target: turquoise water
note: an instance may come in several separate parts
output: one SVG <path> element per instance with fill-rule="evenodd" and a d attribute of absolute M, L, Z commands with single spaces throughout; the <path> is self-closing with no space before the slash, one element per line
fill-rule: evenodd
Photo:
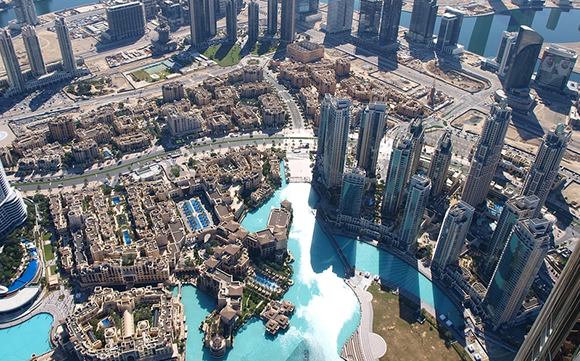
<path fill-rule="evenodd" d="M 34 4 L 37 10 L 37 14 L 41 15 L 65 9 L 99 2 L 96 0 L 43 0 Z M 7 26 L 9 21 L 15 18 L 14 9 L 9 9 L 4 11 L 0 11 L 0 27 L 4 27 Z"/>
<path fill-rule="evenodd" d="M 0 329 L 0 361 L 15 361 L 28 360 L 33 353 L 39 355 L 51 350 L 48 337 L 53 320 L 53 318 L 50 314 L 42 313 L 19 325 L 6 329 Z"/>
<path fill-rule="evenodd" d="M 289 249 L 295 259 L 293 279 L 295 283 L 283 297 L 296 305 L 296 312 L 290 319 L 290 330 L 276 337 L 266 336 L 263 321 L 255 320 L 245 325 L 236 335 L 234 348 L 229 351 L 226 360 L 302 360 L 305 348 L 309 350 L 310 360 L 340 360 L 339 354 L 343 344 L 357 328 L 360 317 L 360 307 L 354 294 L 343 282 L 344 268 L 332 244 L 315 221 L 311 208 L 318 198 L 309 185 L 292 183 L 279 189 L 271 199 L 256 211 L 248 214 L 242 223 L 247 230 L 254 232 L 264 228 L 271 209 L 278 206 L 285 199 L 291 200 L 294 211 L 293 223 L 289 240 Z M 338 237 L 337 241 L 344 248 L 347 258 L 359 268 L 381 276 L 418 296 L 452 319 L 456 325 L 459 321 L 459 313 L 448 299 L 427 279 L 412 268 L 389 253 L 349 238 Z M 210 359 L 201 348 L 202 333 L 195 330 L 216 303 L 190 286 L 185 286 L 182 300 L 186 306 L 187 322 L 189 329 L 187 360 Z M 189 294 L 186 298 L 185 289 Z"/>

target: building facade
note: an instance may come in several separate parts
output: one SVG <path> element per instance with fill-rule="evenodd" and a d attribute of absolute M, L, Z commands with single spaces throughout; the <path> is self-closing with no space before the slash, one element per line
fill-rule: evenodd
<path fill-rule="evenodd" d="M 409 29 L 407 35 L 409 38 L 422 43 L 427 43 L 432 41 L 434 37 L 433 35 L 438 8 L 435 0 L 414 0 Z"/>
<path fill-rule="evenodd" d="M 571 139 L 572 131 L 564 124 L 559 124 L 553 128 L 546 134 L 538 151 L 533 164 L 526 178 L 521 195 L 536 195 L 539 199 L 538 205 L 533 216 L 539 216 L 542 208 L 545 203 L 553 184 L 558 174 L 561 161 L 564 154 Z"/>
<path fill-rule="evenodd" d="M 561 91 L 565 89 L 570 78 L 570 76 L 577 60 L 577 56 L 576 51 L 554 44 L 553 44 L 545 49 L 536 75 L 535 82 L 541 87 L 552 90 Z"/>
<path fill-rule="evenodd" d="M 169 82 L 171 83 L 166 83 L 162 85 L 162 95 L 164 103 L 172 102 L 178 100 L 184 99 L 185 93 L 183 83 L 179 82 Z"/>
<path fill-rule="evenodd" d="M 363 110 L 357 146 L 357 162 L 358 166 L 364 169 L 368 177 L 375 178 L 378 157 L 380 148 L 380 143 L 384 134 L 386 122 L 386 104 L 382 103 L 372 103 Z"/>
<path fill-rule="evenodd" d="M 36 25 L 39 23 L 36 9 L 33 0 L 14 0 L 12 2 L 14 6 L 14 11 L 17 23 L 19 24 Z"/>
<path fill-rule="evenodd" d="M 397 42 L 400 20 L 402 9 L 402 0 L 384 0 L 380 30 L 379 39 L 379 43 L 384 44 L 394 43 Z"/>
<path fill-rule="evenodd" d="M 281 17 L 280 36 L 280 40 L 284 42 L 290 43 L 294 41 L 295 37 L 295 6 L 296 0 L 281 0 Z"/>
<path fill-rule="evenodd" d="M 55 32 L 56 32 L 60 50 L 62 58 L 63 69 L 69 73 L 74 77 L 78 75 L 77 65 L 71 41 L 70 36 L 69 30 L 64 17 L 57 17 L 55 20 Z"/>
<path fill-rule="evenodd" d="M 514 49 L 509 60 L 509 67 L 507 71 L 504 83 L 504 90 L 512 92 L 522 89 L 528 89 L 534 72 L 536 63 L 540 53 L 544 40 L 542 36 L 530 27 L 526 26 L 521 26 L 519 30 Z"/>
<path fill-rule="evenodd" d="M 354 12 L 354 0 L 334 0 L 329 2 L 328 7 L 328 11 L 326 29 L 327 33 L 336 33 L 350 31 L 352 27 L 353 16 Z"/>
<path fill-rule="evenodd" d="M 39 42 L 36 32 L 35 28 L 29 25 L 22 27 L 22 36 L 26 51 L 27 55 L 33 75 L 37 77 L 46 74 L 46 69 Z"/>
<path fill-rule="evenodd" d="M 411 135 L 407 133 L 393 143 L 393 149 L 390 157 L 383 197 L 382 210 L 383 215 L 392 218 L 396 217 L 405 193 L 408 184 L 407 180 L 410 179 L 409 174 L 411 170 L 413 158 L 413 144 L 411 139 Z"/>
<path fill-rule="evenodd" d="M 487 118 L 473 158 L 471 162 L 469 173 L 460 199 L 475 207 L 481 203 L 486 199 L 489 188 L 497 167 L 501 158 L 501 152 L 503 148 L 505 136 L 510 122 L 511 110 L 504 101 L 497 103 L 492 104 L 490 114 Z"/>
<path fill-rule="evenodd" d="M 27 216 L 27 208 L 19 191 L 10 186 L 1 161 L 0 162 L 0 237 L 4 237 L 11 233 L 12 231 L 26 220 Z"/>
<path fill-rule="evenodd" d="M 278 15 L 278 0 L 268 0 L 267 2 L 268 6 L 267 13 L 267 33 L 272 36 L 276 34 L 277 33 Z"/>
<path fill-rule="evenodd" d="M 430 179 L 422 175 L 414 175 L 411 180 L 407 196 L 399 238 L 399 246 L 407 250 L 412 250 L 416 246 L 417 234 L 423 221 L 423 218 L 431 190 L 431 184 Z"/>
<path fill-rule="evenodd" d="M 431 194 L 435 196 L 439 195 L 442 191 L 448 177 L 449 166 L 452 158 L 452 149 L 453 149 L 451 140 L 452 132 L 450 131 L 445 131 L 439 140 L 437 147 L 431 159 L 431 163 L 427 175 L 431 180 L 432 187 L 431 190 Z"/>
<path fill-rule="evenodd" d="M 502 36 L 498 50 L 497 54 L 494 60 L 497 64 L 498 68 L 497 72 L 498 76 L 502 78 L 506 76 L 510 64 L 509 60 L 513 55 L 513 53 L 517 39 L 518 33 L 514 32 L 503 31 Z"/>
<path fill-rule="evenodd" d="M 539 315 L 527 335 L 516 356 L 514 361 L 528 361 L 557 360 L 563 344 L 580 318 L 580 275 L 580 244 L 577 245 L 563 270 L 560 277 L 545 303 Z"/>
<path fill-rule="evenodd" d="M 144 7 L 142 3 L 138 2 L 129 2 L 107 7 L 106 10 L 107 21 L 109 27 L 108 32 L 111 41 L 116 41 L 143 36 L 145 33 L 145 28 L 146 24 Z"/>
<path fill-rule="evenodd" d="M 323 184 L 328 188 L 335 188 L 341 185 L 343 170 L 344 168 L 350 122 L 350 107 L 351 103 L 349 99 L 336 98 L 327 94 L 324 99 L 321 105 L 321 117 L 320 122 L 324 124 L 320 129 L 324 129 L 323 144 L 323 152 L 321 155 L 321 166 L 319 169 Z M 322 139 L 319 138 L 319 144 Z"/>
<path fill-rule="evenodd" d="M 503 252 L 489 285 L 483 304 L 484 311 L 496 329 L 505 324 L 509 325 L 514 321 L 527 294 L 541 266 L 548 251 L 550 239 L 548 233 L 551 228 L 551 224 L 547 219 L 531 218 L 518 221 Z"/>
<path fill-rule="evenodd" d="M 437 38 L 436 49 L 440 51 L 450 52 L 457 47 L 460 32 L 464 16 L 464 12 L 453 8 L 447 7 L 441 19 L 439 31 Z"/>
<path fill-rule="evenodd" d="M 25 80 L 21 70 L 11 37 L 9 31 L 6 29 L 0 29 L 0 53 L 8 78 L 9 85 L 15 93 L 22 93 L 25 89 Z"/>
<path fill-rule="evenodd" d="M 359 20 L 357 32 L 359 37 L 377 37 L 379 32 L 381 18 L 382 0 L 362 0 L 360 3 Z"/>
<path fill-rule="evenodd" d="M 365 171 L 360 168 L 353 168 L 344 172 L 342 179 L 342 184 L 339 208 L 338 213 L 345 214 L 354 217 L 359 217 L 365 188 Z"/>
<path fill-rule="evenodd" d="M 471 205 L 464 201 L 460 201 L 448 209 L 444 218 L 435 248 L 431 266 L 434 271 L 442 271 L 447 267 L 457 264 L 462 249 L 467 237 L 468 232 L 473 216 L 475 210 Z"/>
<path fill-rule="evenodd" d="M 493 272 L 508 240 L 518 220 L 531 217 L 534 215 L 539 203 L 539 198 L 534 195 L 529 196 L 517 196 L 507 201 L 501 214 L 496 227 L 492 235 L 488 249 L 489 256 L 486 262 L 485 272 L 489 274 Z"/>
<path fill-rule="evenodd" d="M 257 41 L 259 34 L 259 4 L 255 1 L 251 1 L 248 5 L 248 42 L 252 43 Z"/>
<path fill-rule="evenodd" d="M 237 5 L 231 0 L 226 1 L 226 32 L 229 43 L 235 43 L 237 40 Z"/>

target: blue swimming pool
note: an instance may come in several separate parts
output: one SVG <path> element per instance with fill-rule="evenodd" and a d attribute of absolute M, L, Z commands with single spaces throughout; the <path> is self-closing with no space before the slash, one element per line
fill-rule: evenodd
<path fill-rule="evenodd" d="M 121 202 L 120 201 L 119 197 L 113 197 L 112 202 L 113 200 L 113 204 L 117 204 Z"/>
<path fill-rule="evenodd" d="M 126 229 L 124 232 L 123 230 L 124 240 L 126 245 L 127 245 L 131 244 L 131 240 L 129 234 L 129 233 Z"/>
<path fill-rule="evenodd" d="M 31 248 L 33 249 L 29 249 L 30 255 L 32 258 L 29 263 L 24 273 L 8 287 L 8 292 L 16 291 L 24 287 L 29 283 L 30 283 L 36 274 L 39 268 L 39 262 L 37 258 L 38 254 L 35 248 Z M 25 242 L 26 245 L 30 244 L 30 242 L 26 241 Z"/>

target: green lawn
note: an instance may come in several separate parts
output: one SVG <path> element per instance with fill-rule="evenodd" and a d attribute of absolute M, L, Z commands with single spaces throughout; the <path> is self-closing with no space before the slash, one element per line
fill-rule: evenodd
<path fill-rule="evenodd" d="M 138 82 L 141 81 L 152 82 L 152 78 L 150 76 L 146 71 L 142 70 L 138 70 L 134 72 L 133 72 L 130 74 L 133 78 L 133 80 Z"/>
<path fill-rule="evenodd" d="M 51 244 L 48 244 L 44 245 L 44 250 L 45 260 L 48 261 L 53 260 L 54 258 L 54 253 L 53 248 Z"/>
<path fill-rule="evenodd" d="M 251 51 L 251 54 L 256 55 L 262 55 L 271 53 L 275 52 L 278 48 L 279 44 L 279 42 L 257 42 L 254 46 Z"/>
<path fill-rule="evenodd" d="M 387 343 L 387 353 L 380 360 L 414 361 L 429 360 L 448 361 L 446 360 L 458 361 L 462 360 L 453 347 L 447 347 L 445 340 L 441 338 L 436 328 L 426 321 L 421 325 L 411 316 L 417 309 L 401 301 L 400 297 L 393 295 L 389 289 L 383 289 L 375 282 L 368 290 L 373 296 L 373 331 L 383 337 Z"/>
<path fill-rule="evenodd" d="M 214 61 L 219 65 L 223 67 L 231 66 L 235 65 L 239 63 L 241 59 L 240 53 L 241 49 L 238 44 L 233 45 L 229 44 L 223 44 L 219 45 L 215 45 L 208 48 L 203 52 L 203 55 L 210 59 Z"/>
<path fill-rule="evenodd" d="M 51 266 L 50 267 L 50 273 L 51 275 L 55 275 L 57 272 L 57 266 L 55 265 Z"/>

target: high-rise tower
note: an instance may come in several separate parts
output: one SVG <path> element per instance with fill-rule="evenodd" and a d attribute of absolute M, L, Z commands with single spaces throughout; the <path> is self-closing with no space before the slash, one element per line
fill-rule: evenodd
<path fill-rule="evenodd" d="M 33 0 L 13 0 L 14 9 L 15 15 L 17 22 L 21 24 L 36 25 L 39 23 L 36 9 Z"/>
<path fill-rule="evenodd" d="M 509 60 L 509 66 L 504 83 L 504 89 L 511 91 L 515 89 L 522 89 L 529 88 L 531 77 L 535 69 L 535 66 L 543 44 L 544 39 L 541 35 L 531 28 L 527 26 L 521 26 L 519 30 L 515 46 L 513 51 Z"/>
<path fill-rule="evenodd" d="M 438 7 L 435 0 L 414 0 L 412 13 L 410 22 L 409 31 L 407 35 L 410 38 L 418 42 L 426 43 L 432 41 L 434 37 L 433 36 L 434 28 L 437 15 Z"/>
<path fill-rule="evenodd" d="M 382 103 L 372 103 L 363 110 L 357 146 L 357 158 L 358 166 L 364 169 L 368 177 L 374 178 L 376 173 L 376 169 L 380 145 L 384 133 L 386 121 L 386 104 Z"/>
<path fill-rule="evenodd" d="M 558 124 L 556 127 L 551 129 L 546 135 L 543 140 L 533 164 L 528 174 L 521 195 L 537 195 L 539 199 L 539 204 L 535 211 L 534 216 L 539 216 L 543 205 L 544 205 L 549 193 L 558 173 L 561 160 L 571 139 L 572 133 L 565 124 Z"/>
<path fill-rule="evenodd" d="M 322 158 L 321 178 L 324 184 L 327 188 L 332 188 L 339 187 L 341 184 L 345 160 L 350 122 L 350 100 L 337 98 L 327 94 L 321 105 L 321 117 L 320 122 L 325 125 L 320 128 L 325 130 L 323 139 L 324 147 Z"/>
<path fill-rule="evenodd" d="M 443 134 L 439 140 L 438 145 L 433 155 L 427 175 L 431 180 L 432 185 L 431 192 L 433 196 L 439 195 L 443 189 L 444 186 L 447 179 L 449 167 L 452 157 L 452 144 L 451 140 L 452 132 L 448 130 L 443 133 Z"/>
<path fill-rule="evenodd" d="M 353 14 L 354 10 L 354 0 L 331 0 L 328 4 L 328 8 L 326 30 L 329 33 L 337 33 L 341 32 L 350 31 L 352 27 Z"/>
<path fill-rule="evenodd" d="M 414 175 L 411 180 L 407 196 L 399 238 L 400 247 L 406 249 L 412 249 L 416 243 L 417 233 L 421 225 L 431 190 L 431 182 L 427 177 L 420 175 Z"/>
<path fill-rule="evenodd" d="M 357 32 L 359 37 L 375 37 L 378 35 L 380 26 L 381 16 L 382 0 L 362 0 L 360 3 L 359 19 L 359 23 Z"/>
<path fill-rule="evenodd" d="M 392 218 L 396 217 L 398 211 L 401 205 L 410 178 L 409 173 L 410 173 L 413 160 L 413 148 L 412 136 L 406 132 L 401 138 L 396 140 L 393 144 L 393 149 L 390 157 L 383 197 L 382 210 L 383 215 Z"/>
<path fill-rule="evenodd" d="M 3 165 L 0 160 L 0 239 L 6 236 L 26 220 L 27 214 L 27 209 L 20 193 L 10 186 L 5 173 Z"/>
<path fill-rule="evenodd" d="M 534 195 L 529 196 L 520 196 L 512 198 L 506 202 L 499 219 L 496 228 L 493 233 L 488 250 L 489 256 L 485 265 L 485 272 L 489 274 L 493 272 L 504 248 L 518 220 L 532 217 L 534 214 L 539 202 L 539 198 Z"/>
<path fill-rule="evenodd" d="M 410 182 L 410 177 L 416 173 L 419 165 L 420 158 L 424 144 L 424 138 L 425 130 L 423 124 L 423 120 L 421 117 L 417 117 L 411 121 L 409 125 L 409 132 L 411 136 L 411 140 L 413 145 L 413 156 L 410 170 L 408 176 L 407 182 Z"/>
<path fill-rule="evenodd" d="M 530 288 L 541 266 L 549 248 L 549 239 L 548 232 L 552 225 L 547 219 L 529 218 L 518 221 L 502 254 L 486 293 L 483 303 L 483 308 L 493 325 L 496 329 L 503 325 L 512 323 L 515 319 L 524 299 Z"/>
<path fill-rule="evenodd" d="M 259 4 L 254 0 L 252 0 L 248 6 L 248 42 L 252 43 L 258 40 L 259 33 Z"/>
<path fill-rule="evenodd" d="M 146 24 L 144 7 L 142 3 L 135 0 L 134 2 L 122 3 L 106 7 L 106 15 L 109 29 L 107 31 L 112 41 L 117 41 L 130 38 L 140 37 L 144 35 Z"/>
<path fill-rule="evenodd" d="M 481 203 L 486 199 L 489 188 L 497 167 L 501 158 L 501 154 L 504 144 L 505 135 L 508 128 L 511 116 L 511 110 L 504 100 L 500 103 L 496 103 L 492 104 L 490 113 L 485 122 L 484 127 L 471 163 L 469 173 L 462 192 L 461 199 L 475 207 Z"/>
<path fill-rule="evenodd" d="M 348 215 L 354 217 L 359 217 L 364 193 L 365 181 L 365 173 L 363 169 L 359 168 L 353 168 L 344 172 L 342 179 L 342 185 L 339 208 L 339 213 Z"/>
<path fill-rule="evenodd" d="M 281 41 L 290 43 L 294 41 L 295 37 L 295 0 L 281 0 L 281 18 L 280 37 Z"/>
<path fill-rule="evenodd" d="M 75 58 L 70 36 L 69 30 L 65 20 L 63 17 L 57 17 L 55 20 L 55 30 L 57 37 L 61 53 L 63 65 L 63 69 L 68 72 L 74 76 L 78 76 L 77 64 Z"/>
<path fill-rule="evenodd" d="M 436 49 L 442 51 L 447 51 L 447 49 L 457 47 L 460 32 L 464 16 L 464 12 L 453 8 L 447 7 L 444 14 L 441 18 L 441 22 L 437 39 Z"/>
<path fill-rule="evenodd" d="M 18 93 L 24 92 L 25 87 L 25 82 L 13 44 L 11 36 L 7 29 L 0 29 L 0 54 L 6 71 L 8 76 L 9 85 Z"/>
<path fill-rule="evenodd" d="M 46 69 L 40 46 L 36 32 L 34 27 L 27 25 L 22 28 L 22 34 L 23 40 L 29 61 L 31 69 L 34 75 L 38 77 L 46 73 Z"/>
<path fill-rule="evenodd" d="M 563 270 L 557 282 L 541 310 L 532 327 L 524 340 L 514 361 L 533 361 L 558 360 L 557 356 L 564 342 L 570 333 L 573 327 L 580 317 L 580 271 L 580 242 L 579 242 Z"/>
<path fill-rule="evenodd" d="M 433 257 L 431 267 L 436 271 L 445 269 L 448 266 L 457 264 L 463 245 L 466 241 L 468 232 L 474 213 L 474 208 L 463 200 L 448 209 L 444 218 L 438 238 Z"/>
<path fill-rule="evenodd" d="M 197 46 L 205 43 L 212 37 L 216 35 L 216 23 L 214 1 L 212 0 L 189 0 L 190 26 L 190 36 L 192 45 Z"/>
<path fill-rule="evenodd" d="M 267 33 L 270 35 L 275 35 L 277 31 L 278 15 L 278 0 L 268 0 L 267 5 L 268 3 L 267 16 Z"/>
<path fill-rule="evenodd" d="M 402 9 L 402 0 L 385 0 L 383 5 L 382 18 L 380 27 L 379 42 L 383 44 L 393 43 L 397 41 L 398 32 L 399 28 L 400 20 Z"/>
<path fill-rule="evenodd" d="M 518 32 L 513 32 L 503 31 L 502 36 L 498 50 L 497 54 L 494 60 L 498 65 L 498 69 L 497 73 L 499 77 L 505 77 L 509 68 L 509 60 L 513 55 L 517 38 Z"/>
<path fill-rule="evenodd" d="M 231 43 L 235 43 L 237 40 L 237 7 L 234 2 L 234 0 L 227 0 L 226 5 L 226 30 L 228 41 Z"/>

